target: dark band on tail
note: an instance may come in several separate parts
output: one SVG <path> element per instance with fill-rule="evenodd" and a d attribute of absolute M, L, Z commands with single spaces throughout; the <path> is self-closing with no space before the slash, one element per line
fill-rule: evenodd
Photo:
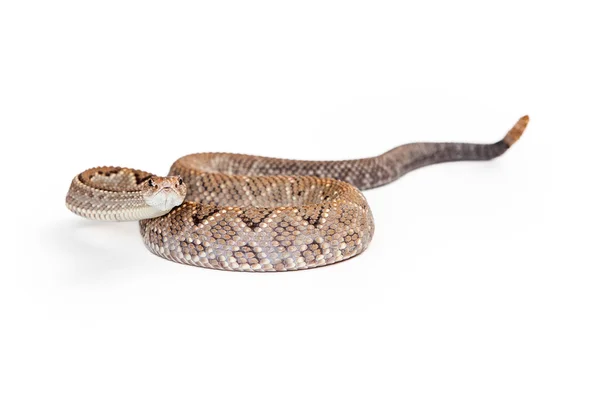
<path fill-rule="evenodd" d="M 473 145 L 485 149 L 486 157 L 480 159 L 485 160 L 489 160 L 497 157 L 503 154 L 507 150 L 515 143 L 517 142 L 522 135 L 529 121 L 529 116 L 522 116 L 517 122 L 508 132 L 501 141 L 491 145 Z M 475 160 L 479 160 L 479 158 L 475 158 Z"/>

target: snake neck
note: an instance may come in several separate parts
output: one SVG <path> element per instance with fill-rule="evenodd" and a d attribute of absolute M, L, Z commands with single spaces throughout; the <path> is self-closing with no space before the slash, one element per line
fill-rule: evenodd
<path fill-rule="evenodd" d="M 161 210 L 148 205 L 143 198 L 142 192 L 138 190 L 134 190 L 122 192 L 114 191 L 91 186 L 80 174 L 74 178 L 66 198 L 66 205 L 69 210 L 76 214 L 89 219 L 111 221 L 135 221 L 139 220 L 159 217 L 167 214 L 170 210 Z"/>

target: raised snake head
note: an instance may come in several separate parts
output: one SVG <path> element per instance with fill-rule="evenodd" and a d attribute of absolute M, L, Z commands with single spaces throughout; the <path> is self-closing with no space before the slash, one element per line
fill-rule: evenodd
<path fill-rule="evenodd" d="M 153 176 L 145 182 L 142 191 L 143 198 L 147 205 L 161 211 L 167 211 L 182 204 L 186 195 L 187 189 L 185 184 L 180 176 L 173 176 L 163 177 Z"/>

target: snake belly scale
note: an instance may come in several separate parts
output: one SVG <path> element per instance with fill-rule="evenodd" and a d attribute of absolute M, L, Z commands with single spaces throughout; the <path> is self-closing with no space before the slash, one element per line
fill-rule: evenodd
<path fill-rule="evenodd" d="M 302 161 L 224 153 L 200 153 L 182 157 L 173 164 L 168 177 L 160 177 L 144 171 L 119 167 L 100 167 L 87 170 L 74 177 L 66 198 L 66 205 L 73 212 L 85 218 L 114 221 L 139 220 L 141 234 L 146 247 L 156 255 L 180 263 L 215 269 L 241 271 L 286 271 L 313 268 L 343 261 L 361 253 L 367 248 L 374 234 L 374 220 L 368 204 L 361 191 L 384 185 L 417 168 L 442 162 L 472 160 L 490 160 L 502 154 L 519 139 L 529 120 L 526 115 L 518 121 L 502 140 L 492 144 L 454 143 L 413 143 L 400 146 L 376 157 L 336 161 Z"/>

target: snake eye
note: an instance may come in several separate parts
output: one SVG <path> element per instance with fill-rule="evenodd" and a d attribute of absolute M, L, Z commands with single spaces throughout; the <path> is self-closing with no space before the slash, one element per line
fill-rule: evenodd
<path fill-rule="evenodd" d="M 150 187 L 154 187 L 155 185 L 154 181 L 151 179 L 149 179 L 148 182 L 148 186 Z"/>
<path fill-rule="evenodd" d="M 180 177 L 178 181 L 179 185 L 182 185 L 183 183 L 183 179 Z"/>

